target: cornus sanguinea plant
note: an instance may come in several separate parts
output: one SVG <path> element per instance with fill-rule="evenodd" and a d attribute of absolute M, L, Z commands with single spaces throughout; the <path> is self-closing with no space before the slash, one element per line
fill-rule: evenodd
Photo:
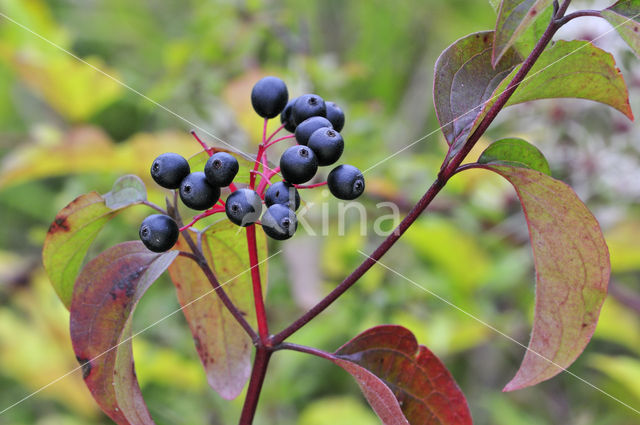
<path fill-rule="evenodd" d="M 542 98 L 573 97 L 593 100 L 613 107 L 631 119 L 626 85 L 610 54 L 585 41 L 551 41 L 555 33 L 570 20 L 584 16 L 598 16 L 610 21 L 638 54 L 640 1 L 621 1 L 604 10 L 567 13 L 570 2 L 504 0 L 496 3 L 498 15 L 495 30 L 470 34 L 445 49 L 436 63 L 433 94 L 436 112 L 449 148 L 434 182 L 398 226 L 363 262 L 322 300 L 283 329 L 270 329 L 263 291 L 266 278 L 264 262 L 268 260 L 266 236 L 287 243 L 297 229 L 296 210 L 306 190 L 326 184 L 333 196 L 349 201 L 365 193 L 364 174 L 352 165 L 338 163 L 343 151 L 349 152 L 349 138 L 340 135 L 346 120 L 341 107 L 315 94 L 302 94 L 291 100 L 286 84 L 276 76 L 259 80 L 249 95 L 255 110 L 265 121 L 255 160 L 208 146 L 196 137 L 203 150 L 188 160 L 174 153 L 162 153 L 151 165 L 150 172 L 157 184 L 174 192 L 165 209 L 147 201 L 144 185 L 135 175 L 122 177 L 108 194 L 87 193 L 74 200 L 57 215 L 50 228 L 43 250 L 44 263 L 55 289 L 70 312 L 70 335 L 86 384 L 101 408 L 118 424 L 153 424 L 136 379 L 130 339 L 132 311 L 148 287 L 167 269 L 174 284 L 210 384 L 225 399 L 235 399 L 249 382 L 239 424 L 249 425 L 253 420 L 271 355 L 291 349 L 328 360 L 352 375 L 383 424 L 471 424 L 471 414 L 462 392 L 444 365 L 405 328 L 389 325 L 371 328 L 332 352 L 287 342 L 289 337 L 319 315 L 351 287 L 393 246 L 455 174 L 473 168 L 499 174 L 514 186 L 526 215 L 536 271 L 535 315 L 529 348 L 516 375 L 503 390 L 518 390 L 552 378 L 579 356 L 593 334 L 607 290 L 610 271 L 608 251 L 597 221 L 569 186 L 553 178 L 542 152 L 523 139 L 507 138 L 493 142 L 479 157 L 461 165 L 503 107 Z M 115 245 L 80 267 L 91 242 L 109 219 L 136 203 L 155 209 L 139 228 L 140 239 Z M 266 157 L 275 143 L 290 143 L 274 169 Z M 267 121 L 280 115 L 281 128 L 268 136 Z M 220 218 L 204 229 L 198 222 L 214 214 Z M 187 221 L 178 213 L 202 209 Z M 284 129 L 295 135 L 277 137 Z M 194 303 L 195 296 L 213 292 Z M 237 285 L 231 293 L 226 285 Z M 320 183 L 305 184 L 313 178 Z"/>

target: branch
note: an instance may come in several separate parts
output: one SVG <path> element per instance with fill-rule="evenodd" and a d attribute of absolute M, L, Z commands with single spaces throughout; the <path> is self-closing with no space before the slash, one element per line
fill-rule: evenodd
<path fill-rule="evenodd" d="M 357 268 L 323 299 L 289 326 L 272 338 L 272 344 L 278 345 L 322 312 L 354 284 L 392 247 L 407 229 L 412 225 L 440 191 L 459 166 L 505 105 L 518 86 L 524 79 L 561 25 L 554 20 L 549 25 L 531 53 L 509 84 L 507 88 L 499 97 L 480 124 L 461 149 L 441 171 L 435 181 L 424 195 L 397 227 L 370 256 L 365 259 Z M 571 0 L 566 0 L 559 10 L 560 16 L 565 12 Z"/>

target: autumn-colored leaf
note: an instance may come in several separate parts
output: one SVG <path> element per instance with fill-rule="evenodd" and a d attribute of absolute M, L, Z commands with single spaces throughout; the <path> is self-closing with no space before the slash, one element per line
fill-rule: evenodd
<path fill-rule="evenodd" d="M 548 162 L 540 150 L 523 139 L 515 138 L 506 138 L 494 142 L 483 152 L 478 160 L 479 164 L 498 163 L 524 167 L 539 171 L 547 175 L 551 175 L 551 173 Z"/>
<path fill-rule="evenodd" d="M 95 192 L 82 195 L 70 203 L 57 214 L 49 229 L 44 243 L 42 256 L 45 269 L 56 292 L 66 307 L 70 308 L 74 283 L 89 247 L 105 224 L 126 207 L 136 204 L 146 200 L 146 192 L 144 184 L 138 177 L 130 175 L 118 179 L 114 184 L 112 191 L 102 196 Z"/>
<path fill-rule="evenodd" d="M 160 254 L 150 252 L 139 240 L 119 244 L 105 251 L 86 265 L 79 276 L 74 289 L 70 312 L 70 333 L 75 355 L 82 367 L 83 377 L 94 398 L 105 413 L 120 425 L 149 425 L 153 423 L 142 397 L 134 369 L 131 342 L 131 317 L 137 303 L 148 288 L 167 268 L 179 253 L 175 250 Z"/>
<path fill-rule="evenodd" d="M 462 425 L 472 424 L 472 420 L 465 398 L 451 375 L 437 357 L 424 346 L 419 346 L 413 334 L 401 326 L 385 325 L 372 328 L 360 334 L 337 350 L 331 360 L 354 376 L 368 401 L 384 425 L 419 424 Z"/>
<path fill-rule="evenodd" d="M 522 204 L 529 230 L 536 271 L 536 291 L 534 323 L 528 350 L 517 374 L 506 386 L 504 390 L 509 391 L 531 386 L 551 378 L 570 366 L 582 352 L 593 335 L 602 305 L 606 297 L 610 273 L 609 253 L 598 222 L 569 186 L 538 171 L 522 167 L 490 163 L 477 166 L 493 171 L 503 176 L 514 186 Z"/>
<path fill-rule="evenodd" d="M 620 35 L 631 48 L 636 55 L 640 57 L 640 0 L 621 0 L 612 6 L 606 9 L 601 12 L 602 16 L 615 28 Z"/>
<path fill-rule="evenodd" d="M 521 60 L 515 49 L 508 49 L 498 66 L 494 69 L 491 64 L 494 31 L 487 31 L 472 34 L 455 42 L 442 53 L 436 63 L 434 81 L 434 102 L 438 119 L 448 144 L 454 146 L 452 150 L 457 151 L 458 141 L 466 141 L 473 123 L 483 107 L 483 102 L 487 101 L 494 90 Z"/>
<path fill-rule="evenodd" d="M 244 387 L 251 371 L 251 340 L 218 298 L 212 291 L 212 286 L 198 266 L 192 260 L 180 257 L 169 268 L 170 275 L 176 287 L 179 303 L 185 307 L 183 311 L 191 330 L 200 359 L 206 371 L 209 385 L 225 399 L 232 399 L 238 396 Z M 245 232 L 227 220 L 223 220 L 209 227 L 200 235 L 203 252 L 224 290 L 250 324 L 255 325 L 256 320 L 251 289 L 250 268 Z M 266 259 L 266 240 L 263 232 L 257 232 L 259 258 Z M 263 286 L 266 290 L 266 263 L 260 266 Z M 182 236 L 176 248 L 188 251 L 188 245 Z"/>
<path fill-rule="evenodd" d="M 506 51 L 510 48 L 529 26 L 533 24 L 537 17 L 553 4 L 553 0 L 502 0 L 500 7 L 496 24 L 495 37 L 492 56 L 492 65 L 495 66 L 499 62 Z"/>

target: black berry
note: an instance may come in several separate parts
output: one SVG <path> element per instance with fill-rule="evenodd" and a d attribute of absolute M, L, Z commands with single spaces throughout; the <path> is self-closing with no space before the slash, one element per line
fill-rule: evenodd
<path fill-rule="evenodd" d="M 316 116 L 326 116 L 326 108 L 324 100 L 320 96 L 313 94 L 306 94 L 299 97 L 293 105 L 291 114 L 295 123 L 299 124 L 311 117 Z"/>
<path fill-rule="evenodd" d="M 179 234 L 179 230 L 175 221 L 170 216 L 159 214 L 154 214 L 145 218 L 140 227 L 139 232 L 139 236 L 141 240 L 148 249 L 154 252 L 163 252 L 172 248 L 177 241 Z"/>
<path fill-rule="evenodd" d="M 312 149 L 316 156 L 318 161 L 318 165 L 323 166 L 330 165 L 338 161 L 344 150 L 344 142 L 340 133 L 332 128 L 325 127 L 317 130 L 309 137 L 308 147 Z"/>
<path fill-rule="evenodd" d="M 296 130 L 296 124 L 293 120 L 291 113 L 293 105 L 298 98 L 293 98 L 295 99 L 290 100 L 285 107 L 280 115 L 281 124 L 284 124 L 284 128 L 288 131 L 292 133 Z"/>
<path fill-rule="evenodd" d="M 297 228 L 297 217 L 294 211 L 281 204 L 274 204 L 268 208 L 262 217 L 261 223 L 264 231 L 270 237 L 277 240 L 286 240 L 293 236 Z"/>
<path fill-rule="evenodd" d="M 245 227 L 259 220 L 262 209 L 262 202 L 259 194 L 253 190 L 244 188 L 243 189 L 239 189 L 230 194 L 226 201 L 225 210 L 228 217 L 234 224 Z"/>
<path fill-rule="evenodd" d="M 229 186 L 233 181 L 239 170 L 239 164 L 236 158 L 230 154 L 225 152 L 218 152 L 211 156 L 208 160 L 204 168 L 205 175 L 209 183 L 214 186 L 221 187 Z"/>
<path fill-rule="evenodd" d="M 283 153 L 280 159 L 280 171 L 285 180 L 293 184 L 300 184 L 312 179 L 318 169 L 318 161 L 313 151 L 306 146 L 298 145 L 289 148 Z"/>
<path fill-rule="evenodd" d="M 343 111 L 338 105 L 333 102 L 325 102 L 326 108 L 326 115 L 327 119 L 331 122 L 334 129 L 339 132 L 343 129 L 345 121 L 345 116 Z"/>
<path fill-rule="evenodd" d="M 307 145 L 310 137 L 314 132 L 320 128 L 327 127 L 332 128 L 330 121 L 323 117 L 317 116 L 307 119 L 298 125 L 295 130 L 295 136 L 298 143 L 302 145 Z"/>
<path fill-rule="evenodd" d="M 180 187 L 181 182 L 190 172 L 190 167 L 186 159 L 180 155 L 175 153 L 164 153 L 157 157 L 152 163 L 150 173 L 155 182 L 161 186 L 168 189 L 176 189 Z"/>
<path fill-rule="evenodd" d="M 180 186 L 180 197 L 183 203 L 188 207 L 197 210 L 205 210 L 211 207 L 217 202 L 220 197 L 220 188 L 216 186 L 212 186 L 207 180 L 204 172 L 193 172 L 186 176 L 183 180 Z"/>
<path fill-rule="evenodd" d="M 361 172 L 355 166 L 344 164 L 336 167 L 329 173 L 327 181 L 330 192 L 338 199 L 347 200 L 353 200 L 363 193 L 365 186 L 364 178 Z"/>
<path fill-rule="evenodd" d="M 286 85 L 281 79 L 271 76 L 263 78 L 256 83 L 253 88 L 251 94 L 251 99 L 254 110 L 261 116 L 265 118 L 273 118 L 282 112 L 286 105 L 288 100 L 288 91 Z"/>
<path fill-rule="evenodd" d="M 281 204 L 295 211 L 299 208 L 300 202 L 300 197 L 297 189 L 289 183 L 284 181 L 273 183 L 266 191 L 264 200 L 267 207 L 269 207 L 275 204 Z"/>

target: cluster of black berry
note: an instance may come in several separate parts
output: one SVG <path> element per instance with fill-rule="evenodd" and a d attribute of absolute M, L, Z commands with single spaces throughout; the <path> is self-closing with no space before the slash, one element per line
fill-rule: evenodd
<path fill-rule="evenodd" d="M 321 97 L 314 94 L 306 94 L 290 101 L 285 83 L 277 77 L 265 77 L 256 83 L 251 94 L 252 105 L 257 113 L 267 120 L 280 115 L 282 127 L 295 135 L 298 144 L 287 149 L 280 158 L 279 170 L 284 180 L 268 185 L 262 184 L 255 191 L 255 174 L 261 174 L 266 183 L 278 170 L 266 170 L 266 165 L 262 161 L 268 147 L 276 141 L 294 137 L 284 137 L 268 144 L 265 139 L 259 150 L 249 188 L 238 188 L 232 183 L 239 170 L 239 164 L 235 157 L 225 152 L 218 152 L 210 156 L 203 171 L 192 172 L 186 159 L 176 153 L 164 153 L 155 159 L 151 167 L 151 176 L 161 186 L 168 189 L 178 189 L 182 201 L 187 207 L 212 213 L 224 211 L 231 222 L 244 227 L 259 222 L 267 235 L 274 239 L 283 240 L 290 238 L 297 230 L 297 217 L 295 213 L 300 204 L 300 197 L 296 186 L 311 180 L 315 175 L 319 167 L 334 164 L 343 155 L 344 141 L 340 133 L 344 125 L 345 118 L 342 110 L 334 102 L 325 102 Z M 151 251 L 160 252 L 170 249 L 177 241 L 180 229 L 172 218 L 166 215 L 154 214 L 144 220 L 139 231 L 140 238 Z M 350 200 L 357 198 L 365 189 L 363 174 L 355 167 L 345 164 L 335 167 L 329 174 L 326 183 L 331 193 L 339 199 Z M 225 202 L 220 201 L 221 188 L 229 186 L 232 191 Z M 263 165 L 263 173 L 256 173 L 259 165 Z M 263 199 L 267 209 L 262 215 Z"/>

